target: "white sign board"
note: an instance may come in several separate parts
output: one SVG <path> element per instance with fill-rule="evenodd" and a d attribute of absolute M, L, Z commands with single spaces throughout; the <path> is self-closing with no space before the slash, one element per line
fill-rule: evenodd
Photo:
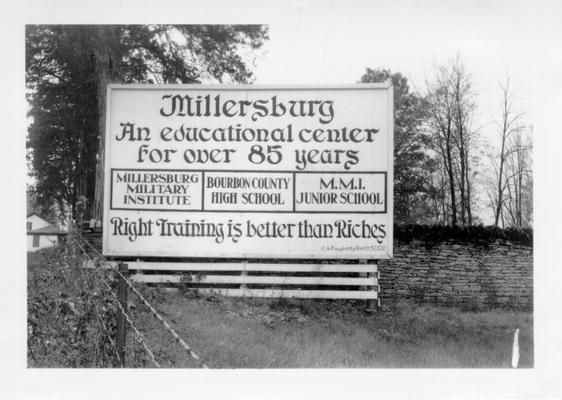
<path fill-rule="evenodd" d="M 107 256 L 208 257 L 257 258 L 380 259 L 392 257 L 393 173 L 393 107 L 392 88 L 387 84 L 360 84 L 348 86 L 308 87 L 169 85 L 109 85 L 108 98 L 105 161 L 105 193 L 103 251 Z"/>

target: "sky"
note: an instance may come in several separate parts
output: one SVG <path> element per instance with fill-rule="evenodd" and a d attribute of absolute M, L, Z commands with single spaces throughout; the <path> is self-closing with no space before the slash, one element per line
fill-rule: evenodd
<path fill-rule="evenodd" d="M 403 73 L 410 81 L 413 88 L 423 92 L 427 81 L 433 78 L 436 65 L 442 65 L 459 54 L 473 78 L 482 123 L 489 123 L 499 108 L 500 90 L 498 85 L 508 76 L 516 96 L 516 106 L 532 120 L 532 99 L 535 93 L 537 61 L 548 63 L 537 67 L 547 69 L 551 59 L 561 63 L 560 42 L 562 35 L 562 24 L 558 23 L 562 13 L 562 2 L 536 2 L 534 7 L 531 2 L 503 1 L 354 1 L 334 1 L 288 1 L 282 6 L 272 7 L 277 16 L 270 26 L 270 38 L 262 59 L 258 59 L 255 71 L 256 83 L 308 84 L 353 83 L 358 81 L 366 68 L 386 68 Z"/>
<path fill-rule="evenodd" d="M 117 383 L 128 383 L 123 393 L 133 393 L 143 398 L 184 397 L 193 390 L 204 395 L 209 387 L 224 388 L 225 398 L 261 398 L 273 388 L 281 388 L 291 398 L 347 398 L 350 394 L 388 394 L 397 389 L 418 388 L 418 396 L 428 398 L 461 396 L 500 398 L 508 397 L 535 398 L 540 394 L 552 398 L 562 397 L 559 377 L 562 329 L 560 314 L 562 274 L 559 258 L 562 191 L 559 118 L 562 111 L 562 1 L 484 0 L 394 0 L 333 0 L 238 1 L 196 0 L 20 0 L 0 3 L 0 46 L 6 54 L 0 65 L 3 142 L 1 146 L 0 168 L 3 186 L 2 209 L 9 210 L 1 244 L 11 244 L 3 256 L 4 273 L 0 285 L 0 316 L 5 325 L 14 328 L 0 332 L 2 359 L 8 367 L 0 372 L 0 385 L 19 394 L 13 398 L 75 398 L 76 393 L 93 398 L 121 393 L 110 389 Z M 26 105 L 25 101 L 24 26 L 33 23 L 78 23 L 85 24 L 118 23 L 257 23 L 270 25 L 270 38 L 264 51 L 256 60 L 256 84 L 321 84 L 357 82 L 366 68 L 386 67 L 404 74 L 423 93 L 425 81 L 433 76 L 434 66 L 460 54 L 474 80 L 481 120 L 489 122 L 498 108 L 499 95 L 498 84 L 508 73 L 518 98 L 517 106 L 534 126 L 535 166 L 535 288 L 536 366 L 530 371 L 371 371 L 367 370 L 301 371 L 218 371 L 211 376 L 188 371 L 143 371 L 143 375 L 126 375 L 111 371 L 29 371 L 25 366 L 25 243 L 24 235 L 26 166 L 25 157 Z M 237 392 L 229 389 L 239 385 Z"/>

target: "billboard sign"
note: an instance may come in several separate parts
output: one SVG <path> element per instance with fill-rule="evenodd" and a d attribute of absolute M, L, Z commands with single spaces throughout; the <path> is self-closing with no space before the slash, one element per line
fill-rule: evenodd
<path fill-rule="evenodd" d="M 392 257 L 393 108 L 392 87 L 388 84 L 359 84 L 343 86 L 306 86 L 108 85 L 104 189 L 104 224 L 103 251 L 105 255 L 131 257 L 294 258 L 336 259 L 382 259 Z"/>

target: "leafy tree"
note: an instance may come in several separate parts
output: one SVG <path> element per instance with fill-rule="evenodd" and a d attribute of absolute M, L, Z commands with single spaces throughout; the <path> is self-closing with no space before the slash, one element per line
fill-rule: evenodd
<path fill-rule="evenodd" d="M 249 82 L 253 75 L 240 54 L 241 48 L 259 49 L 267 38 L 267 27 L 258 25 L 36 25 L 26 27 L 26 76 L 31 122 L 29 129 L 28 145 L 32 158 L 33 175 L 36 179 L 38 199 L 55 201 L 61 210 L 69 207 L 71 218 L 77 217 L 76 203 L 84 196 L 89 202 L 88 215 L 101 220 L 102 202 L 106 87 L 108 83 L 158 83 Z"/>
<path fill-rule="evenodd" d="M 55 223 L 59 220 L 58 215 L 58 211 L 56 205 L 49 198 L 42 201 L 39 200 L 36 192 L 33 186 L 28 185 L 26 188 L 26 211 L 28 215 L 35 213 L 47 221 L 51 223 Z"/>
<path fill-rule="evenodd" d="M 428 138 L 425 127 L 429 114 L 429 105 L 425 98 L 411 91 L 407 79 L 400 72 L 394 73 L 387 69 L 373 69 L 367 68 L 365 73 L 361 78 L 360 83 L 373 83 L 391 81 L 394 89 L 394 212 L 395 222 L 414 223 L 422 223 L 435 222 L 432 203 L 436 194 L 431 181 L 431 173 L 437 168 L 428 151 Z"/>

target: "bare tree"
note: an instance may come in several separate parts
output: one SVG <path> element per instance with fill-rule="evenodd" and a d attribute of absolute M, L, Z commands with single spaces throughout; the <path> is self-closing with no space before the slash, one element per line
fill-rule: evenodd
<path fill-rule="evenodd" d="M 452 225 L 457 225 L 457 197 L 455 185 L 454 174 L 453 146 L 454 114 L 454 96 L 450 85 L 449 72 L 446 67 L 440 67 L 436 80 L 429 94 L 431 112 L 433 129 L 433 144 L 442 161 L 443 167 L 448 179 L 448 188 L 450 199 L 450 220 Z"/>
<path fill-rule="evenodd" d="M 501 115 L 500 120 L 493 121 L 499 129 L 501 140 L 500 151 L 497 162 L 493 161 L 493 166 L 495 171 L 496 189 L 496 193 L 491 196 L 491 201 L 494 208 L 494 225 L 498 227 L 504 205 L 504 192 L 508 184 L 505 178 L 505 170 L 506 162 L 514 150 L 510 148 L 509 143 L 510 138 L 516 130 L 518 121 L 522 118 L 522 113 L 516 113 L 513 109 L 513 94 L 510 88 L 510 80 L 507 76 L 505 84 L 499 84 L 502 92 Z"/>
<path fill-rule="evenodd" d="M 454 104 L 454 113 L 453 117 L 455 129 L 455 133 L 453 136 L 454 143 L 457 149 L 458 159 L 458 174 L 457 176 L 459 189 L 460 211 L 461 225 L 472 225 L 471 184 L 472 186 L 471 171 L 472 149 L 476 143 L 474 139 L 476 131 L 472 129 L 472 121 L 476 106 L 473 99 L 475 94 L 472 88 L 472 80 L 458 56 L 451 68 L 450 75 L 450 85 L 452 86 L 455 99 Z"/>
<path fill-rule="evenodd" d="M 505 219 L 508 225 L 518 227 L 530 226 L 532 223 L 532 159 L 531 155 L 532 149 L 531 137 L 526 134 L 530 131 L 529 127 L 523 125 L 519 125 L 515 127 L 508 143 L 509 152 L 505 162 L 506 177 L 505 175 L 505 187 L 506 191 L 502 206 L 505 210 Z"/>
<path fill-rule="evenodd" d="M 446 65 L 439 67 L 434 83 L 429 85 L 430 89 L 429 98 L 431 107 L 432 125 L 432 141 L 435 150 L 441 159 L 447 182 L 448 209 L 450 214 L 450 224 L 457 225 L 460 221 L 460 225 L 471 225 L 473 221 L 472 207 L 473 165 L 475 159 L 472 153 L 477 143 L 475 139 L 476 131 L 471 127 L 476 106 L 474 99 L 475 93 L 472 87 L 472 80 L 459 56 L 457 58 Z"/>

